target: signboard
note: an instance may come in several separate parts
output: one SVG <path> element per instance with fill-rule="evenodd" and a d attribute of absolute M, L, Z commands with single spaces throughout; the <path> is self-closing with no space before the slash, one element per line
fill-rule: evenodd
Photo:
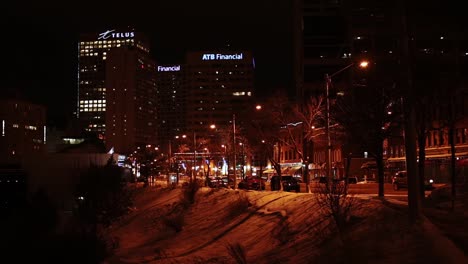
<path fill-rule="evenodd" d="M 180 71 L 180 65 L 176 65 L 172 66 L 158 66 L 157 70 L 159 71 L 157 72 L 171 72 Z"/>
<path fill-rule="evenodd" d="M 242 60 L 243 58 L 243 53 L 235 54 L 221 54 L 217 53 L 219 54 L 203 54 L 202 56 L 202 60 L 208 61 L 215 60 Z"/>
<path fill-rule="evenodd" d="M 113 39 L 122 38 L 132 38 L 136 35 L 135 34 L 134 32 L 115 32 L 115 29 L 111 30 L 108 30 L 99 34 L 98 39 L 99 40 Z"/>
<path fill-rule="evenodd" d="M 118 166 L 122 167 L 122 165 L 123 167 L 126 159 L 126 156 L 124 155 L 118 155 L 118 159 L 117 162 Z"/>

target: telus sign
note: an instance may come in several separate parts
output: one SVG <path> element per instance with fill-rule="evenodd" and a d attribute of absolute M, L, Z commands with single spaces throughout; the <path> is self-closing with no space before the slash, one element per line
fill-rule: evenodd
<path fill-rule="evenodd" d="M 240 54 L 203 54 L 202 56 L 202 60 L 242 60 L 243 58 L 243 53 L 238 53 Z"/>
<path fill-rule="evenodd" d="M 107 30 L 107 31 L 100 33 L 98 37 L 98 40 L 101 39 L 105 40 L 110 38 L 114 39 L 115 38 L 131 38 L 135 36 L 135 33 L 133 32 L 115 32 L 115 30 Z"/>
<path fill-rule="evenodd" d="M 157 72 L 171 72 L 180 71 L 180 65 L 177 65 L 173 66 L 158 66 L 157 70 L 159 71 Z"/>

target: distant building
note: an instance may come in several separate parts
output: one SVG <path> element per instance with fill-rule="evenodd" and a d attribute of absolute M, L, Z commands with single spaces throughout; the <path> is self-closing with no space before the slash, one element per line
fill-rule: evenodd
<path fill-rule="evenodd" d="M 324 85 L 325 79 L 325 74 L 332 74 L 351 63 L 351 56 L 350 45 L 346 17 L 346 8 L 343 1 L 294 0 L 293 11 L 293 16 L 294 52 L 293 56 L 294 64 L 293 75 L 296 91 L 296 97 L 299 101 L 312 96 L 325 93 Z M 334 82 L 337 89 L 344 86 L 350 72 L 335 77 Z"/>
<path fill-rule="evenodd" d="M 41 153 L 45 152 L 46 136 L 46 110 L 44 106 L 33 104 L 25 101 L 10 99 L 12 100 L 2 100 L 0 103 L 0 120 L 1 124 L 0 147 L 0 159 L 2 163 L 21 163 L 21 159 L 27 154 L 36 153 Z"/>
<path fill-rule="evenodd" d="M 155 144 L 156 134 L 156 95 L 155 64 L 150 58 L 149 51 L 149 42 L 145 35 L 130 28 L 117 30 L 112 29 L 99 33 L 82 34 L 78 46 L 79 52 L 78 75 L 78 89 L 77 116 L 84 130 L 89 133 L 95 133 L 99 138 L 104 140 L 108 149 L 114 148 L 114 152 L 129 153 L 133 151 L 137 145 Z"/>
<path fill-rule="evenodd" d="M 157 68 L 157 111 L 158 143 L 162 150 L 162 151 L 167 152 L 169 151 L 168 147 L 171 141 L 175 136 L 186 132 L 186 118 L 188 94 L 186 78 L 186 69 L 185 65 L 177 64 L 172 64 L 170 65 L 158 65 Z"/>
<path fill-rule="evenodd" d="M 108 56 L 106 66 L 106 78 L 105 82 L 107 90 L 106 93 L 106 113 L 105 117 L 106 133 L 105 143 L 108 150 L 113 148 L 116 153 L 130 154 L 139 146 L 143 146 L 156 144 L 157 132 L 157 102 L 156 75 L 155 62 L 149 58 L 147 53 L 137 48 L 131 47 L 122 47 L 108 51 Z"/>
<path fill-rule="evenodd" d="M 111 50 L 122 47 L 132 47 L 144 53 L 149 54 L 149 43 L 146 37 L 141 33 L 137 32 L 132 28 L 129 28 L 120 30 L 112 29 L 103 32 L 82 34 L 80 37 L 78 45 L 78 83 L 77 116 L 86 132 L 94 132 L 101 135 L 101 139 L 105 137 L 106 125 L 106 114 L 107 100 L 106 96 L 108 89 L 105 83 L 106 79 L 106 66 L 109 53 Z"/>
<path fill-rule="evenodd" d="M 207 134 L 207 130 L 212 123 L 219 127 L 232 125 L 233 114 L 236 114 L 236 121 L 240 124 L 246 120 L 248 115 L 252 110 L 249 109 L 252 105 L 254 85 L 254 76 L 255 64 L 253 56 L 251 52 L 243 50 L 215 50 L 211 51 L 204 51 L 188 52 L 186 57 L 187 71 L 188 98 L 187 105 L 187 127 L 189 131 L 194 131 L 200 134 Z"/>

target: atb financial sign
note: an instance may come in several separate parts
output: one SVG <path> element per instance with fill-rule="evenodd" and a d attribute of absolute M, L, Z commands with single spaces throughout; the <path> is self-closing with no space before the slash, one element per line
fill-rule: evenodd
<path fill-rule="evenodd" d="M 243 53 L 235 54 L 222 54 L 216 53 L 218 54 L 203 54 L 202 56 L 202 60 L 207 61 L 226 60 L 242 60 L 243 58 Z"/>

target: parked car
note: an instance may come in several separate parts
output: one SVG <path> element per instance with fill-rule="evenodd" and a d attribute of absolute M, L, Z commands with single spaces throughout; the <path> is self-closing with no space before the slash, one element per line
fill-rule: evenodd
<path fill-rule="evenodd" d="M 224 186 L 230 188 L 234 188 L 234 179 L 226 176 L 223 176 L 222 178 L 221 176 Z"/>
<path fill-rule="evenodd" d="M 407 172 L 405 171 L 398 171 L 392 179 L 392 185 L 394 190 L 398 190 L 402 188 L 408 188 L 407 176 Z M 433 180 L 431 179 L 427 180 L 424 180 L 424 186 L 425 190 L 432 190 L 433 188 Z"/>
<path fill-rule="evenodd" d="M 354 176 L 355 177 L 348 177 L 347 180 L 348 184 L 357 184 L 358 180 L 358 178 Z"/>
<path fill-rule="evenodd" d="M 281 176 L 281 180 L 284 192 L 285 191 L 293 191 L 300 192 L 300 185 L 298 180 L 294 177 L 290 175 L 284 175 L 286 176 Z M 280 188 L 280 176 L 276 175 L 271 177 L 271 189 L 272 191 L 281 189 Z"/>
<path fill-rule="evenodd" d="M 221 177 L 212 177 L 214 178 L 210 178 L 208 183 L 209 187 L 214 188 L 226 187 L 227 186 Z"/>
<path fill-rule="evenodd" d="M 245 179 L 238 183 L 238 187 L 239 189 L 256 190 L 265 190 L 265 182 L 262 178 L 258 177 L 251 176 L 247 176 Z"/>

